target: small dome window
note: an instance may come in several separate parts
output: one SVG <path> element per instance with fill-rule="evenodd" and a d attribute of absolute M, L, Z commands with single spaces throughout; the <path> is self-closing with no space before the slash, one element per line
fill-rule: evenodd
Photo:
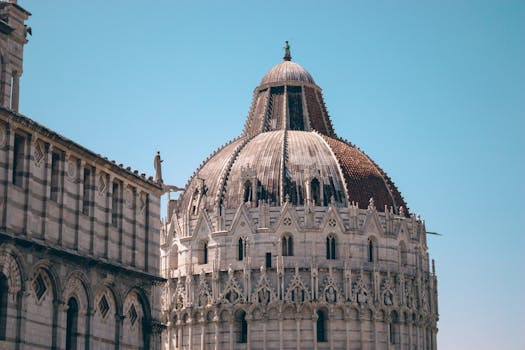
<path fill-rule="evenodd" d="M 311 182 L 311 199 L 314 205 L 316 206 L 320 206 L 321 204 L 321 194 L 320 183 L 318 179 L 314 178 Z"/>
<path fill-rule="evenodd" d="M 246 203 L 253 202 L 252 193 L 253 193 L 252 189 L 252 185 L 251 181 L 247 180 L 244 184 L 244 192 L 243 199 L 244 203 Z"/>

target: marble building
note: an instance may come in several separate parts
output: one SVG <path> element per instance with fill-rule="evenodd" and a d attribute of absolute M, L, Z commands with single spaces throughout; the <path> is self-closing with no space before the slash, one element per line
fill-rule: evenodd
<path fill-rule="evenodd" d="M 213 153 L 191 176 L 180 198 L 169 200 L 167 220 L 161 224 L 161 273 L 168 280 L 161 297 L 162 318 L 167 327 L 161 340 L 165 349 L 436 349 L 438 311 L 437 282 L 433 265 L 429 260 L 424 220 L 409 211 L 403 198 L 391 179 L 374 161 L 353 144 L 337 136 L 325 106 L 321 89 L 305 69 L 292 61 L 289 46 L 286 42 L 284 60 L 269 70 L 254 91 L 253 99 L 242 134 Z"/>
<path fill-rule="evenodd" d="M 412 213 L 390 177 L 360 149 L 336 134 L 323 99 L 322 90 L 304 68 L 293 62 L 287 42 L 283 61 L 270 69 L 255 90 L 242 134 L 216 151 L 198 167 L 183 189 L 163 184 L 159 156 L 155 157 L 156 178 L 152 178 L 99 155 L 19 113 L 19 80 L 23 70 L 23 50 L 32 30 L 24 24 L 30 14 L 14 0 L 0 1 L 0 349 L 425 349 L 436 350 L 438 312 L 437 283 L 433 262 L 429 261 L 424 220 Z M 178 199 L 168 199 L 167 218 L 161 221 L 160 198 L 166 192 L 182 191 Z"/>
<path fill-rule="evenodd" d="M 18 5 L 16 0 L 0 1 L 0 349 L 159 349 L 161 345 L 160 292 L 165 280 L 159 276 L 159 237 L 161 184 L 146 176 L 100 156 L 29 118 L 18 113 L 19 78 L 22 73 L 23 49 L 32 30 L 23 23 L 31 14 Z"/>

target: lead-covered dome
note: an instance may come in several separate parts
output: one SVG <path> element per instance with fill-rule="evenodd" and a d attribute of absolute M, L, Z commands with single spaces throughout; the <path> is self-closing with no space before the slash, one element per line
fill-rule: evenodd
<path fill-rule="evenodd" d="M 242 134 L 210 156 L 193 175 L 178 203 L 178 210 L 181 214 L 196 215 L 200 209 L 215 211 L 225 208 L 237 208 L 244 203 L 250 206 L 256 206 L 262 201 L 278 207 L 286 202 L 299 206 L 346 206 L 353 202 L 366 209 L 372 197 L 378 211 L 390 208 L 397 213 L 406 205 L 401 195 L 386 173 L 365 154 L 350 143 L 336 136 L 320 90 L 307 70 L 292 61 L 288 51 L 282 62 L 270 69 L 254 92 L 252 104 Z"/>

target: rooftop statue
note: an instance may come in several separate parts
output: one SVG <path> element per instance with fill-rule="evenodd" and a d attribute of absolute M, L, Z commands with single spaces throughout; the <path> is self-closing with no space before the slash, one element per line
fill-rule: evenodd
<path fill-rule="evenodd" d="M 160 151 L 157 151 L 157 153 L 154 158 L 154 162 L 155 176 L 155 182 L 159 184 L 162 184 L 163 182 L 162 175 L 162 171 L 161 164 L 163 161 L 160 156 Z"/>
<path fill-rule="evenodd" d="M 286 61 L 291 61 L 292 56 L 291 58 L 290 46 L 288 42 L 289 41 L 285 41 L 284 51 L 285 53 L 283 59 Z"/>

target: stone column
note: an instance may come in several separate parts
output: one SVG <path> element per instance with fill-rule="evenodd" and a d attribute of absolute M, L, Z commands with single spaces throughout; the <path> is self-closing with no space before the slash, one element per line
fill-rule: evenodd
<path fill-rule="evenodd" d="M 251 349 L 251 327 L 252 321 L 253 319 L 251 315 L 250 316 L 246 314 L 245 317 L 245 319 L 247 323 L 247 345 L 246 349 L 249 350 Z"/>
<path fill-rule="evenodd" d="M 187 321 L 186 323 L 188 328 L 188 349 L 191 350 L 193 349 L 193 336 L 192 332 L 193 328 L 193 320 L 191 317 L 193 316 L 190 316 Z"/>
<path fill-rule="evenodd" d="M 301 337 L 300 326 L 301 320 L 299 316 L 296 316 L 296 349 L 299 350 L 301 349 L 300 344 Z"/>
<path fill-rule="evenodd" d="M 47 212 L 47 204 L 49 197 L 47 192 L 49 187 L 50 171 L 50 163 L 51 159 L 50 152 L 50 146 L 48 143 L 44 143 L 44 157 L 41 162 L 41 166 L 44 168 L 44 175 L 42 180 L 43 182 L 43 189 L 42 196 L 43 194 L 42 203 L 42 222 L 41 226 L 40 239 L 45 240 L 46 234 L 45 235 L 46 230 Z M 6 191 L 7 193 L 7 186 Z"/>
<path fill-rule="evenodd" d="M 54 295 L 55 299 L 53 301 L 53 309 L 52 332 L 52 348 L 56 350 L 59 346 L 59 339 L 62 339 L 61 324 L 62 326 L 62 317 L 65 312 L 67 312 L 67 305 L 66 305 Z M 57 291 L 52 291 L 55 293 Z"/>
<path fill-rule="evenodd" d="M 24 169 L 25 175 L 23 180 L 24 184 L 24 216 L 23 231 L 26 235 L 30 230 L 29 216 L 29 212 L 31 209 L 30 202 L 31 194 L 31 190 L 34 186 L 33 185 L 33 175 L 31 170 L 33 149 L 32 144 L 32 135 L 28 133 L 26 141 L 24 147 L 28 150 L 24 156 Z M 60 223 L 64 222 L 63 221 L 63 214 L 62 205 L 60 205 Z M 63 175 L 62 178 L 62 192 L 61 197 L 63 196 Z M 62 231 L 62 226 L 60 226 L 60 231 Z M 61 204 L 63 203 L 61 198 Z"/>
<path fill-rule="evenodd" d="M 434 327 L 432 330 L 432 350 L 437 350 L 437 328 Z"/>
<path fill-rule="evenodd" d="M 312 322 L 313 336 L 314 334 L 313 341 L 313 349 L 316 350 L 318 349 L 317 336 L 317 324 L 318 316 L 316 311 L 314 311 L 312 317 Z"/>
<path fill-rule="evenodd" d="M 363 309 L 362 307 L 359 312 L 359 318 L 360 336 L 360 348 L 363 349 L 365 348 L 364 343 L 364 330 L 363 328 L 365 320 Z"/>
<path fill-rule="evenodd" d="M 283 337 L 283 315 L 280 311 L 278 316 L 279 318 L 279 344 L 280 350 L 283 350 L 284 346 Z"/>
<path fill-rule="evenodd" d="M 268 321 L 266 316 L 263 316 L 262 320 L 263 322 L 263 349 L 266 350 L 267 350 L 267 326 L 266 328 L 267 321 Z"/>
<path fill-rule="evenodd" d="M 220 321 L 218 312 L 215 313 L 213 320 L 215 329 L 214 340 L 214 350 L 220 350 L 219 347 L 219 321 Z"/>
<path fill-rule="evenodd" d="M 373 337 L 374 347 L 372 348 L 376 349 L 378 348 L 377 337 L 377 321 L 375 313 L 372 316 L 371 322 L 373 333 Z"/>
<path fill-rule="evenodd" d="M 121 348 L 123 323 L 125 316 L 123 315 L 118 314 L 118 311 L 115 315 L 115 350 L 119 350 Z"/>
<path fill-rule="evenodd" d="M 328 337 L 329 345 L 330 350 L 334 350 L 333 336 L 332 327 L 333 312 L 333 308 L 331 307 L 330 307 L 327 314 L 326 327 L 326 333 Z"/>
<path fill-rule="evenodd" d="M 94 314 L 95 310 L 91 308 L 88 307 L 85 312 L 85 328 L 84 345 L 84 349 L 90 349 L 90 345 L 91 327 L 91 319 Z"/>
<path fill-rule="evenodd" d="M 412 349 L 412 321 L 410 320 L 406 320 L 406 324 L 408 337 L 408 348 L 411 349 Z"/>
<path fill-rule="evenodd" d="M 201 326 L 201 335 L 200 339 L 201 345 L 201 350 L 205 350 L 206 348 L 206 336 L 205 338 L 206 332 L 206 320 L 204 316 L 203 314 L 203 316 L 200 320 Z"/>
<path fill-rule="evenodd" d="M 234 350 L 234 318 L 232 313 L 229 325 L 229 346 L 230 350 Z"/>
<path fill-rule="evenodd" d="M 16 112 L 18 112 L 19 106 L 19 81 L 20 75 L 17 71 L 13 71 L 12 78 L 12 88 L 11 105 L 11 109 Z"/>
<path fill-rule="evenodd" d="M 391 322 L 391 320 L 390 315 L 387 315 L 384 320 L 384 324 L 387 325 L 387 335 L 386 339 L 387 343 L 387 350 L 391 350 L 392 348 L 392 340 L 394 339 L 391 339 L 391 327 L 393 327 L 393 325 Z"/>
<path fill-rule="evenodd" d="M 349 350 L 351 346 L 350 326 L 351 319 L 350 315 L 346 314 L 344 320 L 345 320 L 346 336 L 346 349 Z"/>
<path fill-rule="evenodd" d="M 178 320 L 176 324 L 177 328 L 176 330 L 178 335 L 177 338 L 177 349 L 181 349 L 182 347 L 183 327 L 182 321 Z"/>
<path fill-rule="evenodd" d="M 414 324 L 416 341 L 416 348 L 419 349 L 421 345 L 420 344 L 420 329 L 419 322 L 416 321 Z"/>

